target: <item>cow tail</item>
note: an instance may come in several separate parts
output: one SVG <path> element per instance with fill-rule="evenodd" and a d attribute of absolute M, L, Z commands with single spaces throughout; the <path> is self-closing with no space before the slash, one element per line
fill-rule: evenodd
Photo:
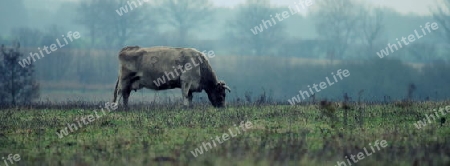
<path fill-rule="evenodd" d="M 113 102 L 116 102 L 117 96 L 118 86 L 119 80 L 119 76 L 118 78 L 115 85 L 114 95 Z"/>

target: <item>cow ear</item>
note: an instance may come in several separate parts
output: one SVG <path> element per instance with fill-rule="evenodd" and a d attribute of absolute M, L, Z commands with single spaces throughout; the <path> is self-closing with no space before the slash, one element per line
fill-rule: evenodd
<path fill-rule="evenodd" d="M 225 84 L 226 83 L 222 80 L 218 81 L 217 85 L 219 85 L 224 86 Z"/>
<path fill-rule="evenodd" d="M 216 85 L 217 88 L 222 88 L 224 84 L 223 82 L 219 81 Z"/>
<path fill-rule="evenodd" d="M 220 90 L 224 89 L 229 91 L 230 93 L 231 91 L 231 89 L 224 83 L 226 82 L 220 81 L 217 83 L 217 88 Z"/>
<path fill-rule="evenodd" d="M 221 82 L 219 82 L 216 84 L 216 88 L 220 90 L 222 87 L 223 89 L 223 86 Z"/>

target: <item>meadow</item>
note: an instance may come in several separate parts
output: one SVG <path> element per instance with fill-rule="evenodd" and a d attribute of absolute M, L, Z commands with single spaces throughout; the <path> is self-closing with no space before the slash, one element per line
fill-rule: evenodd
<path fill-rule="evenodd" d="M 66 165 L 70 166 L 111 165 L 185 165 L 226 166 L 231 165 L 240 166 L 255 165 L 262 166 L 285 165 L 335 165 L 342 160 L 348 166 L 346 158 L 373 147 L 375 142 L 385 140 L 388 145 L 357 162 L 356 165 L 376 166 L 381 165 L 412 166 L 425 165 L 450 165 L 450 124 L 441 121 L 449 115 L 438 118 L 419 130 L 413 124 L 432 113 L 432 109 L 436 109 L 450 105 L 450 101 L 442 102 L 415 102 L 407 104 L 389 103 L 356 103 L 324 105 L 319 103 L 303 103 L 295 106 L 272 103 L 245 103 L 236 101 L 229 104 L 227 108 L 221 109 L 214 108 L 207 103 L 196 103 L 194 108 L 186 109 L 177 104 L 135 103 L 128 112 L 120 108 L 112 111 L 64 137 L 59 138 L 56 133 L 71 123 L 76 122 L 80 117 L 93 114 L 105 102 L 79 102 L 39 103 L 28 106 L 0 110 L 0 157 L 5 157 L 9 154 L 20 154 L 21 160 L 13 165 Z M 195 157 L 191 152 L 203 144 L 236 128 L 243 121 L 253 123 L 252 128 L 225 141 Z M 4 166 L 3 159 L 0 165 Z"/>

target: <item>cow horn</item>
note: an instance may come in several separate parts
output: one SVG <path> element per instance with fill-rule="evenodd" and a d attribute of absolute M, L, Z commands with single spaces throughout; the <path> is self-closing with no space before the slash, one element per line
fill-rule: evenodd
<path fill-rule="evenodd" d="M 231 93 L 231 89 L 226 85 L 224 85 L 222 86 L 226 89 Z"/>

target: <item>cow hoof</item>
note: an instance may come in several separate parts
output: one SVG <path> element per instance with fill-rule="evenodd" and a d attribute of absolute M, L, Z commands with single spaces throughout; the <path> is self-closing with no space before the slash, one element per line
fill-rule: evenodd
<path fill-rule="evenodd" d="M 185 109 L 193 109 L 193 106 L 191 105 L 183 105 L 182 108 Z"/>
<path fill-rule="evenodd" d="M 129 107 L 127 106 L 123 106 L 122 109 L 124 111 L 129 111 Z"/>

